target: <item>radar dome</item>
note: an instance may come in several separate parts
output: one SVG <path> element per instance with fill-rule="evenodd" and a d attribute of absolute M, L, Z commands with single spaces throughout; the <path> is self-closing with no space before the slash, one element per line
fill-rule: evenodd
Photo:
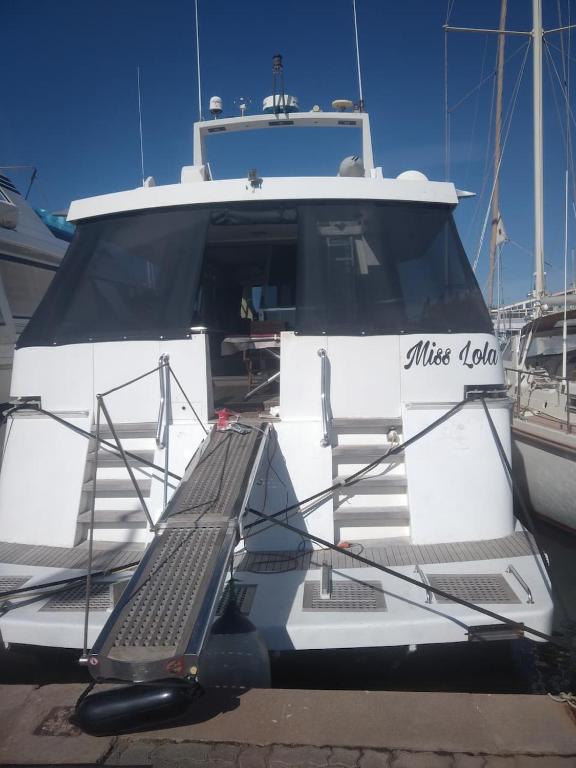
<path fill-rule="evenodd" d="M 358 156 L 348 156 L 341 162 L 339 170 L 339 176 L 344 177 L 365 177 L 365 171 L 362 159 Z"/>
<path fill-rule="evenodd" d="M 409 170 L 404 172 L 403 172 L 397 176 L 397 179 L 404 180 L 423 181 L 427 181 L 429 180 L 426 175 L 419 171 L 415 170 Z"/>

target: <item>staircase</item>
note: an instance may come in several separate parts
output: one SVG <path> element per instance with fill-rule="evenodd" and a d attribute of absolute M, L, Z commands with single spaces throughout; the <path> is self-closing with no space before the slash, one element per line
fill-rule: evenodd
<path fill-rule="evenodd" d="M 121 456 L 101 443 L 98 452 L 97 473 L 95 477 L 96 441 L 93 440 L 88 454 L 78 522 L 78 540 L 87 538 L 90 524 L 92 499 L 95 490 L 96 495 L 95 504 L 94 540 L 123 542 L 148 540 L 147 521 L 135 488 Z M 116 432 L 124 449 L 147 461 L 154 461 L 156 446 L 155 440 L 156 424 L 150 423 L 115 424 Z M 148 466 L 138 459 L 128 457 L 129 463 L 150 512 L 155 519 L 159 510 L 154 507 L 152 496 L 152 479 L 162 480 L 161 472 Z M 106 424 L 100 426 L 100 437 L 114 444 L 115 440 Z M 95 427 L 91 430 L 95 436 Z"/>
<path fill-rule="evenodd" d="M 382 462 L 352 486 L 334 491 L 335 541 L 356 541 L 404 537 L 410 535 L 410 522 L 404 454 L 398 453 Z M 333 483 L 344 479 L 385 454 L 402 440 L 402 423 L 399 418 L 357 419 L 334 418 L 332 422 L 332 441 Z"/>

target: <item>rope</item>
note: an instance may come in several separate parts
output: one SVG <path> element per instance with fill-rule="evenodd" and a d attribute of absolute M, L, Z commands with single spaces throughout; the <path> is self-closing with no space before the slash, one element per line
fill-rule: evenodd
<path fill-rule="evenodd" d="M 563 703 L 567 704 L 570 708 L 576 710 L 576 695 L 570 692 L 561 692 L 556 695 L 548 693 L 549 698 L 558 703 Z"/>
<path fill-rule="evenodd" d="M 524 632 L 543 639 L 560 648 L 571 649 L 571 645 L 526 625 L 521 625 L 513 620 L 462 599 L 379 564 L 352 551 L 341 547 L 288 523 L 287 513 L 310 501 L 326 495 L 339 488 L 354 484 L 365 474 L 386 458 L 420 439 L 460 410 L 465 403 L 480 400 L 486 415 L 492 435 L 505 468 L 508 474 L 526 517 L 529 521 L 537 549 L 559 604 L 566 616 L 569 615 L 554 585 L 549 564 L 538 540 L 532 516 L 514 482 L 511 466 L 489 411 L 485 398 L 481 397 L 471 400 L 463 400 L 445 414 L 419 433 L 352 475 L 342 482 L 325 489 L 302 501 L 270 515 L 250 507 L 246 510 L 260 519 L 244 527 L 246 530 L 266 521 L 280 526 L 327 549 L 342 553 L 355 560 L 414 585 L 429 592 L 488 616 L 516 629 L 522 628 Z M 283 514 L 287 514 L 285 522 L 277 518 Z"/>
<path fill-rule="evenodd" d="M 51 418 L 58 423 L 68 428 L 74 432 L 88 439 L 92 440 L 95 436 L 91 433 L 65 420 L 53 413 L 34 404 L 22 404 L 22 406 L 17 406 L 12 410 L 21 410 L 30 409 L 47 416 Z M 157 470 L 163 474 L 165 470 L 157 465 L 132 452 L 125 450 L 125 455 L 138 461 L 147 466 Z M 116 445 L 100 437 L 99 443 L 113 450 L 116 455 L 121 456 Z M 181 476 L 169 471 L 167 475 L 178 481 L 182 480 Z"/>
<path fill-rule="evenodd" d="M 477 605 L 399 572 L 350 551 L 301 529 L 279 520 L 275 520 L 276 524 L 291 532 L 296 533 L 325 548 L 335 551 L 374 569 L 385 573 L 426 591 L 485 615 L 511 627 L 515 630 L 520 630 L 545 640 L 560 648 L 570 648 L 567 644 L 545 633 Z M 272 517 L 249 507 L 248 511 L 264 520 L 272 520 Z"/>
<path fill-rule="evenodd" d="M 73 577 L 52 582 L 46 582 L 3 592 L 0 592 L 0 600 L 9 599 L 13 597 L 18 597 L 29 593 L 33 593 L 56 587 L 60 587 L 69 588 L 77 583 L 81 583 L 87 579 L 87 573 L 79 576 Z M 136 567 L 140 561 L 135 561 L 109 569 L 105 569 L 92 573 L 92 578 L 109 575 Z M 54 592 L 59 592 L 61 589 L 55 589 Z"/>
<path fill-rule="evenodd" d="M 197 412 L 192 404 L 169 363 L 168 365 L 169 371 L 176 383 L 198 422 L 202 428 L 206 436 L 210 433 L 201 420 Z"/>
<path fill-rule="evenodd" d="M 417 441 L 449 419 L 465 405 L 469 400 L 463 399 L 444 414 L 411 438 L 396 446 L 380 457 L 343 480 L 312 495 L 300 501 L 298 501 L 272 514 L 271 518 L 276 518 L 282 515 L 286 514 L 322 497 L 330 494 L 334 491 L 343 487 L 348 487 L 360 481 L 363 475 L 375 468 L 390 456 L 399 453 L 409 446 Z M 247 530 L 261 523 L 259 520 L 244 526 L 244 530 Z"/>

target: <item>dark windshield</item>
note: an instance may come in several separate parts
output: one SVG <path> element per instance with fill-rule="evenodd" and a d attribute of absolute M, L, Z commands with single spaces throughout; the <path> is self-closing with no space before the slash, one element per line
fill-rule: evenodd
<path fill-rule="evenodd" d="M 449 332 L 493 332 L 489 316 L 457 233 L 449 206 L 361 201 L 315 203 L 257 203 L 151 210 L 82 221 L 62 266 L 30 324 L 20 339 L 20 347 L 124 339 L 184 338 L 192 326 L 203 325 L 210 331 L 237 334 L 248 320 L 274 322 L 276 327 L 302 334 L 337 334 L 344 335 Z"/>
<path fill-rule="evenodd" d="M 359 334 L 419 332 L 492 332 L 492 326 L 479 289 L 460 241 L 450 210 L 445 206 L 364 202 L 301 206 L 299 233 L 299 284 L 297 314 L 298 329 L 305 333 Z"/>

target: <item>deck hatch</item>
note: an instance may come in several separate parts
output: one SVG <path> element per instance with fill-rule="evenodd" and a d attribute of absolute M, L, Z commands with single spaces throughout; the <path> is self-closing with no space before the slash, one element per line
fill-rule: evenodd
<path fill-rule="evenodd" d="M 454 595 L 456 597 L 472 603 L 507 604 L 521 603 L 520 599 L 509 585 L 504 576 L 499 574 L 426 574 L 431 586 Z M 446 598 L 435 595 L 435 600 L 440 603 L 447 603 L 454 602 Z"/>
<path fill-rule="evenodd" d="M 304 583 L 303 610 L 310 611 L 364 612 L 369 611 L 386 611 L 387 607 L 381 583 L 377 581 L 368 581 L 364 582 L 344 580 L 333 580 L 331 598 L 321 598 L 320 581 L 308 581 Z"/>
<path fill-rule="evenodd" d="M 86 588 L 84 584 L 80 584 L 56 595 L 49 599 L 47 603 L 39 610 L 49 612 L 73 611 L 74 612 L 84 611 L 86 603 Z M 99 584 L 92 584 L 90 595 L 90 612 L 110 611 L 113 608 L 112 583 L 101 583 Z"/>
<path fill-rule="evenodd" d="M 0 576 L 0 592 L 7 592 L 11 590 L 16 590 L 23 586 L 31 577 L 30 575 L 15 575 L 13 576 Z"/>

